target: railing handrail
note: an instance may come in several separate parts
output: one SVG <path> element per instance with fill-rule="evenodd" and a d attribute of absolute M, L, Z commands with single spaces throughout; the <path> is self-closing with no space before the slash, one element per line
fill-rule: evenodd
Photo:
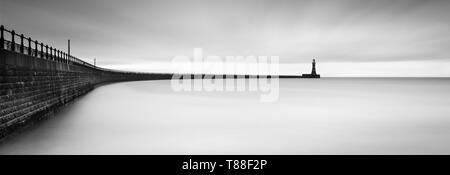
<path fill-rule="evenodd" d="M 47 59 L 47 60 L 60 62 L 68 64 L 77 64 L 83 66 L 89 67 L 97 70 L 113 72 L 122 73 L 130 73 L 145 74 L 142 72 L 137 72 L 123 71 L 103 68 L 93 65 L 67 53 L 63 51 L 59 50 L 52 46 L 32 39 L 31 37 L 27 37 L 23 34 L 17 34 L 14 30 L 10 30 L 6 29 L 2 24 L 0 27 L 1 38 L 0 36 L 0 50 L 9 50 L 17 53 L 17 48 L 19 48 L 19 53 L 25 54 L 38 58 Z M 15 38 L 20 37 L 20 44 L 16 43 Z M 10 37 L 9 41 L 5 35 L 5 33 L 9 33 Z M 24 43 L 24 41 L 28 42 L 27 47 Z M 32 47 L 36 47 L 33 49 Z"/>

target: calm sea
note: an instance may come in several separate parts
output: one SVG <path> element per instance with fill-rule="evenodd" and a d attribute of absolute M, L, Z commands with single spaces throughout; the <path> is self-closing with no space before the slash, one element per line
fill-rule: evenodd
<path fill-rule="evenodd" d="M 0 154 L 450 154 L 450 79 L 440 78 L 324 78 L 320 79 L 280 79 L 279 100 L 271 103 L 263 103 L 259 101 L 260 92 L 174 92 L 171 88 L 170 81 L 146 81 L 115 83 L 99 87 L 60 110 L 54 116 L 3 141 L 0 145 Z"/>

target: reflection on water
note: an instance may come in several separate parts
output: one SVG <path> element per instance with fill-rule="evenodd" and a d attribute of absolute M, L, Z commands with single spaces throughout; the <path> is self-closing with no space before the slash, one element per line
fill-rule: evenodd
<path fill-rule="evenodd" d="M 345 78 L 325 78 L 312 80 L 302 79 L 280 80 L 280 99 L 273 103 L 259 103 L 259 94 L 251 92 L 172 92 L 169 81 L 147 81 L 116 83 L 99 87 L 58 112 L 55 116 L 32 128 L 26 130 L 0 144 L 0 154 L 450 154 L 450 148 L 450 83 L 450 79 L 367 79 Z"/>

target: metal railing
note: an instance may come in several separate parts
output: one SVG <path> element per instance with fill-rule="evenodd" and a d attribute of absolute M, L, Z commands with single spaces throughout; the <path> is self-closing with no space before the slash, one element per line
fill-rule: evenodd
<path fill-rule="evenodd" d="M 32 40 L 31 37 L 26 37 L 22 34 L 18 34 L 13 30 L 6 30 L 2 24 L 0 27 L 0 49 L 7 50 L 39 58 L 73 65 L 79 65 L 88 67 L 99 70 L 104 71 L 123 73 L 129 73 L 142 74 L 144 73 L 131 72 L 108 69 L 103 68 L 95 66 L 91 64 L 69 54 L 65 52 L 43 43 L 36 40 Z"/>

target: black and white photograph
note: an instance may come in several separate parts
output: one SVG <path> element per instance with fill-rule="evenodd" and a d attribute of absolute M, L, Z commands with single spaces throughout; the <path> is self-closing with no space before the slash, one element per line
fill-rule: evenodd
<path fill-rule="evenodd" d="M 260 170 L 275 164 L 263 156 L 244 161 L 228 159 L 215 162 L 203 162 L 195 159 L 195 155 L 414 155 L 449 155 L 450 149 L 450 1 L 446 0 L 0 0 L 0 156 L 25 155 L 193 155 L 174 166 L 182 170 L 205 170 L 211 174 L 220 169 L 255 168 Z"/>

